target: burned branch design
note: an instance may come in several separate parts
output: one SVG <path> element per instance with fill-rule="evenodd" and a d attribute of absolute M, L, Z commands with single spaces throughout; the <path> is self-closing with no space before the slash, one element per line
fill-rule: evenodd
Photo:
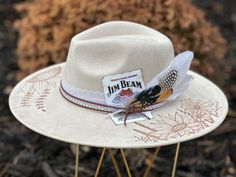
<path fill-rule="evenodd" d="M 26 92 L 20 100 L 20 106 L 23 107 L 27 107 L 32 106 L 31 101 L 32 96 L 33 98 L 33 94 L 29 92 L 27 92 L 27 94 Z"/>
<path fill-rule="evenodd" d="M 46 109 L 44 105 L 44 102 L 46 98 L 47 98 L 50 93 L 50 89 L 48 88 L 46 88 L 42 93 L 42 95 L 41 93 L 37 99 L 36 98 L 35 105 L 37 108 L 38 109 L 44 112 L 46 111 Z"/>
<path fill-rule="evenodd" d="M 46 111 L 45 104 L 46 99 L 49 95 L 53 87 L 54 88 L 55 88 L 57 83 L 55 83 L 54 79 L 60 75 L 62 71 L 62 68 L 59 66 L 49 70 L 47 70 L 36 75 L 28 80 L 26 80 L 24 84 L 23 83 L 21 89 L 20 93 L 24 92 L 20 99 L 20 106 L 23 107 L 29 107 L 34 106 L 39 110 L 43 112 L 45 112 Z"/>

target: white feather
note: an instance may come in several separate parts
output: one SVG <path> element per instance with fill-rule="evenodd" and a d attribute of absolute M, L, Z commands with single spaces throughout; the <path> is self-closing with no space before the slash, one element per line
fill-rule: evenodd
<path fill-rule="evenodd" d="M 175 100 L 178 96 L 182 94 L 188 87 L 193 79 L 193 76 L 187 74 L 188 71 L 190 67 L 193 57 L 193 52 L 189 51 L 184 51 L 186 52 L 181 53 L 175 57 L 165 69 L 151 80 L 148 84 L 147 87 L 148 88 L 152 87 L 160 83 L 160 79 L 161 81 L 167 73 L 174 69 L 177 70 L 177 77 L 175 82 L 172 88 L 173 90 L 173 94 L 165 101 L 161 103 L 165 103 L 167 101 Z"/>
<path fill-rule="evenodd" d="M 187 74 L 178 85 L 174 86 L 173 90 L 173 94 L 167 99 L 169 100 L 173 100 L 175 99 L 180 95 L 188 88 L 191 83 L 191 81 L 195 78 L 191 75 L 189 75 Z"/>
<path fill-rule="evenodd" d="M 174 85 L 178 85 L 181 81 L 186 75 L 188 70 L 189 70 L 191 63 L 191 62 L 193 58 L 193 52 L 189 51 L 185 51 L 185 52 L 178 54 L 170 63 L 163 71 L 156 76 L 147 84 L 147 88 L 157 85 L 161 79 L 162 78 L 173 68 L 177 70 L 177 79 Z"/>

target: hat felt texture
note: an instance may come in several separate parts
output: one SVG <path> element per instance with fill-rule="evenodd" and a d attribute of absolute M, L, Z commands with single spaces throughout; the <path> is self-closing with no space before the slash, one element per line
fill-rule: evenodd
<path fill-rule="evenodd" d="M 139 69 L 142 71 L 144 84 L 147 86 L 149 82 L 165 69 L 175 57 L 173 47 L 171 41 L 163 34 L 143 25 L 130 22 L 119 21 L 109 22 L 96 26 L 78 34 L 72 38 L 67 58 L 65 63 L 57 64 L 38 71 L 30 75 L 17 84 L 10 95 L 9 102 L 10 108 L 15 117 L 26 126 L 35 131 L 43 135 L 56 139 L 67 142 L 98 147 L 129 148 L 143 148 L 161 146 L 190 140 L 206 134 L 213 130 L 221 124 L 225 118 L 228 111 L 228 103 L 226 98 L 222 91 L 212 82 L 200 75 L 191 71 L 187 73 L 195 78 L 186 90 L 173 101 L 163 106 L 152 111 L 154 118 L 150 120 L 146 120 L 119 126 L 115 125 L 107 113 L 102 112 L 81 107 L 70 102 L 63 97 L 60 92 L 60 83 L 62 79 L 67 83 L 82 92 L 84 97 L 91 97 L 91 93 L 95 95 L 98 99 L 103 97 L 103 90 L 102 79 L 107 76 L 129 72 Z"/>

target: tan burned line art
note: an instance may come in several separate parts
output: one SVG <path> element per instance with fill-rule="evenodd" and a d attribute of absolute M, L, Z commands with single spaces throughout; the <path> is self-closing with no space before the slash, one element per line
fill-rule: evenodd
<path fill-rule="evenodd" d="M 41 95 L 40 93 L 40 95 L 36 100 L 35 104 L 37 108 L 38 109 L 44 112 L 46 111 L 44 104 L 45 99 L 46 99 L 50 92 L 50 89 L 46 88 L 42 93 Z"/>
<path fill-rule="evenodd" d="M 137 124 L 139 128 L 133 129 L 138 135 L 135 136 L 135 141 L 140 142 L 153 142 L 164 141 L 194 134 L 208 127 L 215 122 L 215 120 L 219 115 L 219 111 L 221 108 L 217 101 L 209 101 L 197 99 L 193 99 L 187 98 L 188 99 L 181 100 L 181 104 L 179 108 L 178 107 L 173 115 L 169 114 L 165 115 L 158 115 L 158 119 L 152 120 L 145 124 L 136 122 L 136 126 Z"/>
<path fill-rule="evenodd" d="M 62 69 L 59 65 L 58 67 L 51 69 L 53 70 L 48 70 L 41 73 L 26 81 L 22 87 L 21 88 L 21 92 L 23 92 L 24 93 L 20 100 L 20 106 L 23 107 L 29 107 L 34 106 L 39 110 L 43 111 L 44 112 L 46 111 L 45 106 L 45 101 L 48 96 L 53 88 L 55 87 L 57 83 L 51 79 L 53 79 L 59 76 L 59 75 L 62 71 Z"/>

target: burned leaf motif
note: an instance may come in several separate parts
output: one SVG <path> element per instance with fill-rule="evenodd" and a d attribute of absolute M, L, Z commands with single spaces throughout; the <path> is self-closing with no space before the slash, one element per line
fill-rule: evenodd
<path fill-rule="evenodd" d="M 31 101 L 31 97 L 32 99 L 33 95 L 31 92 L 28 92 L 24 93 L 25 94 L 21 97 L 20 102 L 20 106 L 23 107 L 27 107 L 32 106 Z"/>
<path fill-rule="evenodd" d="M 140 123 L 136 124 L 140 127 L 133 130 L 142 136 L 135 136 L 136 141 L 143 142 L 148 143 L 146 142 L 151 142 L 164 141 L 190 135 L 195 134 L 204 129 L 208 127 L 215 122 L 215 119 L 219 116 L 218 113 L 220 108 L 218 101 L 209 101 L 197 99 L 196 100 L 192 99 L 185 99 L 181 100 L 181 104 L 179 108 L 177 108 L 174 114 L 162 115 L 159 114 L 157 119 L 151 121 L 146 125 Z"/>
<path fill-rule="evenodd" d="M 46 99 L 50 93 L 50 89 L 48 88 L 46 88 L 37 98 L 35 102 L 35 106 L 38 107 L 36 108 L 44 112 L 46 111 L 46 109 L 44 105 L 44 103 Z"/>
<path fill-rule="evenodd" d="M 59 76 L 59 75 L 61 72 L 61 67 L 56 67 L 52 69 L 42 72 L 41 73 L 36 75 L 30 79 L 25 82 L 21 87 L 21 94 L 23 91 L 23 94 L 20 100 L 20 106 L 23 107 L 29 107 L 34 106 L 39 110 L 45 112 L 46 110 L 45 105 L 45 101 L 52 89 L 56 87 L 56 82 L 52 79 L 54 79 Z"/>

